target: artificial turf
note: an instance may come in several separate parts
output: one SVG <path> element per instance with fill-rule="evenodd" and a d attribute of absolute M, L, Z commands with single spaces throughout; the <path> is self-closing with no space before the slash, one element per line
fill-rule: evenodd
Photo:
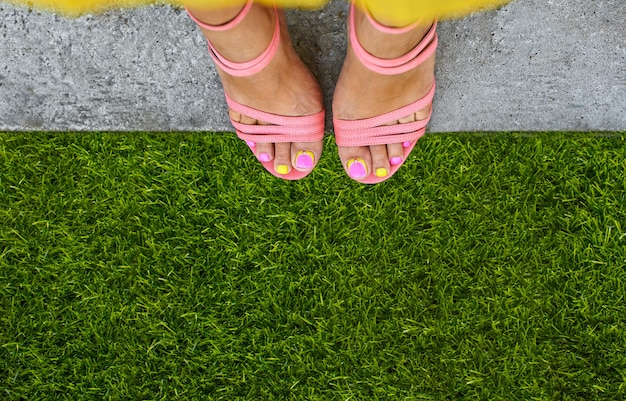
<path fill-rule="evenodd" d="M 624 400 L 626 394 L 626 135 L 503 134 L 485 135 L 426 135 L 396 176 L 377 186 L 362 186 L 346 178 L 329 137 L 319 167 L 303 181 L 285 182 L 268 175 L 234 136 L 213 134 L 40 134 L 6 133 L 0 135 L 0 399 L 15 400 L 457 400 Z"/>

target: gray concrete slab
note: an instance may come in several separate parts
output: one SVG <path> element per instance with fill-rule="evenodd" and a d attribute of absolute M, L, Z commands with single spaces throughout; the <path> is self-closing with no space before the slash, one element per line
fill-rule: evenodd
<path fill-rule="evenodd" d="M 152 6 L 129 10 L 115 10 L 100 15 L 69 19 L 57 15 L 0 4 L 0 130 L 114 130 L 129 131 L 142 130 L 163 131 L 230 130 L 220 84 L 200 33 L 183 12 L 168 6 Z M 500 9 L 441 24 L 437 66 L 438 90 L 435 101 L 435 112 L 430 127 L 431 132 L 524 130 L 617 131 L 626 129 L 626 3 L 622 0 L 518 0 Z M 328 110 L 345 49 L 345 17 L 348 3 L 337 0 L 316 12 L 289 10 L 288 17 L 294 45 L 318 78 L 325 92 Z"/>

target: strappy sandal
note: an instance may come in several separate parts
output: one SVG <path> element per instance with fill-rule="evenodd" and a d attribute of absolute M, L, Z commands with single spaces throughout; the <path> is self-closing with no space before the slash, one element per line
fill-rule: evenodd
<path fill-rule="evenodd" d="M 381 182 L 392 176 L 404 162 L 419 138 L 423 136 L 427 125 L 432 114 L 432 106 L 426 119 L 408 123 L 389 125 L 385 124 L 395 121 L 422 110 L 432 104 L 435 91 L 435 82 L 433 77 L 433 84 L 427 95 L 413 103 L 391 112 L 371 118 L 356 120 L 347 120 L 333 119 L 335 134 L 335 139 L 338 146 L 365 146 L 398 143 L 402 143 L 404 154 L 402 163 L 390 166 L 391 170 L 386 177 L 378 177 L 373 173 L 358 182 L 369 184 L 373 184 Z M 428 32 L 418 45 L 405 55 L 395 59 L 382 59 L 374 56 L 365 50 L 357 38 L 354 18 L 355 6 L 352 2 L 349 15 L 349 34 L 351 47 L 359 61 L 367 68 L 379 74 L 386 75 L 396 75 L 404 73 L 416 68 L 435 53 L 438 41 L 436 31 L 436 20 Z M 398 34 L 405 33 L 415 28 L 419 21 L 409 26 L 400 28 L 392 28 L 378 23 L 368 12 L 364 10 L 371 24 L 381 31 L 390 34 Z"/>
<path fill-rule="evenodd" d="M 251 118 L 266 122 L 271 125 L 249 125 L 240 123 L 231 119 L 231 123 L 235 128 L 237 136 L 244 141 L 254 153 L 256 143 L 301 142 L 315 142 L 323 139 L 324 135 L 325 114 L 324 110 L 312 115 L 293 117 L 273 114 L 254 109 L 236 102 L 224 93 L 228 105 L 231 110 Z M 241 63 L 229 61 L 216 51 L 213 45 L 207 40 L 210 54 L 216 65 L 228 74 L 237 77 L 245 77 L 254 75 L 264 69 L 272 60 L 278 49 L 281 37 L 281 29 L 278 8 L 274 5 L 275 26 L 273 36 L 267 49 L 255 59 Z M 188 14 L 193 21 L 201 27 L 211 31 L 227 31 L 241 22 L 249 12 L 254 2 L 253 0 L 248 0 L 238 15 L 228 23 L 221 25 L 209 25 L 199 20 L 187 10 Z M 296 180 L 304 177 L 311 172 L 302 172 L 292 168 L 288 174 L 280 174 L 275 171 L 273 161 L 263 161 L 259 160 L 268 171 L 275 176 L 287 180 Z"/>

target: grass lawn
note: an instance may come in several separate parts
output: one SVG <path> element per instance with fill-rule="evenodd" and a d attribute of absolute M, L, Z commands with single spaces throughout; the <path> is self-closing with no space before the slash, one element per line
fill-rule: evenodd
<path fill-rule="evenodd" d="M 354 183 L 343 173 L 330 137 L 320 165 L 309 178 L 286 183 L 267 174 L 233 135 L 199 134 L 0 134 L 0 400 L 626 400 L 626 133 L 608 136 L 551 134 L 428 135 L 416 147 L 407 164 L 388 182 L 371 187 Z"/>

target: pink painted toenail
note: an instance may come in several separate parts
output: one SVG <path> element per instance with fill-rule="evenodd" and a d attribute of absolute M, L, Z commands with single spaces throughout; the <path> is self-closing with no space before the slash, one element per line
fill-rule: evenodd
<path fill-rule="evenodd" d="M 255 142 L 251 141 L 246 141 L 246 143 L 249 147 L 253 147 L 257 144 Z"/>
<path fill-rule="evenodd" d="M 410 147 L 411 143 L 410 141 L 405 141 L 407 142 L 403 142 L 402 145 L 405 149 L 406 148 Z"/>
<path fill-rule="evenodd" d="M 368 176 L 367 169 L 365 163 L 363 159 L 357 158 L 359 159 L 354 159 L 349 161 L 347 165 L 348 167 L 349 174 L 352 178 L 356 179 L 360 179 L 364 178 Z"/>
<path fill-rule="evenodd" d="M 393 165 L 398 165 L 402 163 L 402 158 L 400 157 L 392 157 L 389 161 L 390 164 Z"/>
<path fill-rule="evenodd" d="M 304 169 L 310 169 L 313 167 L 314 163 L 314 155 L 312 152 L 308 151 L 301 151 L 297 153 L 295 165 L 297 168 Z"/>
<path fill-rule="evenodd" d="M 271 160 L 271 156 L 269 154 L 265 153 L 260 153 L 258 157 L 261 162 L 269 162 Z"/>

